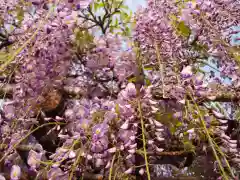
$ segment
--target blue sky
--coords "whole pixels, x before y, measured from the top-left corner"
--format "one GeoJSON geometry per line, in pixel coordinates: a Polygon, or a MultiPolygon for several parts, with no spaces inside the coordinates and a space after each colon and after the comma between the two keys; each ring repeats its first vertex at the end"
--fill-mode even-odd
{"type": "Polygon", "coordinates": [[[134,12],[136,11],[136,10],[139,5],[144,6],[146,5],[146,0],[126,0],[125,3],[126,1],[126,5],[128,5],[130,9],[134,12]]]}

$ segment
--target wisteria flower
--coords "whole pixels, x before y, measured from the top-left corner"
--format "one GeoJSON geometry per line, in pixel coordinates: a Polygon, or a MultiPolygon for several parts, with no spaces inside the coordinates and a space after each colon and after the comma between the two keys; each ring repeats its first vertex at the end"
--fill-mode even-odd
{"type": "Polygon", "coordinates": [[[80,106],[76,111],[76,117],[79,118],[83,118],[89,115],[89,109],[83,106],[80,106]]]}
{"type": "Polygon", "coordinates": [[[126,88],[122,91],[120,93],[125,100],[129,100],[127,99],[131,98],[135,97],[137,92],[136,91],[135,85],[132,83],[128,83],[126,88]]]}
{"type": "Polygon", "coordinates": [[[95,153],[99,153],[102,152],[108,148],[108,142],[109,144],[108,137],[106,136],[104,136],[98,139],[99,140],[94,140],[92,143],[91,151],[95,153]]]}
{"type": "Polygon", "coordinates": [[[10,104],[6,104],[8,105],[4,105],[3,108],[5,115],[6,119],[8,120],[12,120],[15,116],[15,109],[14,105],[10,104]]]}
{"type": "Polygon", "coordinates": [[[47,174],[49,180],[55,180],[61,176],[63,175],[63,171],[59,168],[50,168],[52,169],[48,172],[48,176],[47,174]]]}
{"type": "Polygon", "coordinates": [[[92,129],[93,137],[93,139],[97,139],[103,136],[104,136],[104,135],[108,130],[108,125],[106,123],[103,123],[95,125],[92,129]]]}
{"type": "Polygon", "coordinates": [[[84,9],[88,7],[89,5],[93,0],[81,0],[77,2],[79,2],[79,4],[78,5],[80,9],[84,9]]]}
{"type": "Polygon", "coordinates": [[[42,153],[37,153],[36,151],[32,150],[30,150],[29,153],[27,162],[30,167],[34,170],[40,165],[40,162],[42,157],[42,153]]]}
{"type": "Polygon", "coordinates": [[[130,130],[128,130],[120,129],[118,133],[118,136],[120,140],[124,142],[124,144],[125,144],[130,141],[130,137],[134,135],[134,132],[130,130]]]}
{"type": "Polygon", "coordinates": [[[182,77],[184,78],[188,78],[192,76],[193,74],[192,70],[192,66],[187,66],[184,68],[183,69],[181,72],[182,77]]]}
{"type": "Polygon", "coordinates": [[[6,180],[6,178],[2,175],[0,173],[0,180],[6,180]]]}
{"type": "Polygon", "coordinates": [[[67,109],[64,114],[64,116],[67,118],[65,119],[72,121],[70,120],[74,120],[75,116],[75,114],[73,110],[74,109],[67,109]]]}
{"type": "Polygon", "coordinates": [[[13,165],[11,169],[11,173],[10,174],[11,180],[19,180],[21,176],[21,168],[17,165],[13,165]]]}
{"type": "Polygon", "coordinates": [[[117,117],[117,115],[115,111],[107,111],[104,115],[104,123],[108,123],[109,122],[117,117]]]}
{"type": "Polygon", "coordinates": [[[80,119],[80,127],[85,130],[87,130],[89,128],[90,124],[90,120],[88,119],[87,119],[83,118],[85,119],[80,119]]]}

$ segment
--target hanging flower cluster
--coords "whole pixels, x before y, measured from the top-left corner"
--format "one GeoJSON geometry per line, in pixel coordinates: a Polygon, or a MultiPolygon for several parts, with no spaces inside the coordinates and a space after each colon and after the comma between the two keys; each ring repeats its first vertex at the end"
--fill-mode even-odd
{"type": "MultiPolygon", "coordinates": [[[[202,0],[184,3],[180,1],[166,0],[148,0],[147,7],[139,10],[135,15],[136,23],[133,39],[137,47],[128,47],[129,39],[123,38],[117,35],[107,33],[99,37],[94,37],[91,48],[82,54],[76,51],[74,45],[78,40],[75,34],[85,20],[79,18],[79,13],[91,4],[92,0],[64,1],[52,1],[48,3],[44,1],[31,0],[22,20],[22,27],[15,30],[24,36],[18,37],[20,45],[32,35],[25,32],[37,30],[37,34],[14,61],[18,66],[14,76],[13,96],[11,100],[6,100],[0,114],[0,141],[2,145],[0,149],[0,162],[6,172],[12,180],[37,178],[42,179],[78,179],[82,178],[105,179],[115,175],[117,180],[134,175],[146,177],[148,172],[144,158],[146,154],[149,165],[161,163],[161,157],[183,152],[191,155],[193,151],[198,152],[207,151],[206,145],[207,141],[205,129],[214,137],[220,137],[220,149],[233,159],[227,158],[233,166],[240,163],[237,137],[234,133],[238,131],[238,125],[234,120],[235,116],[223,110],[229,108],[234,110],[240,96],[237,89],[239,85],[238,67],[234,55],[235,48],[239,46],[237,38],[239,21],[239,3],[235,1],[216,1],[202,0]],[[209,77],[199,69],[199,63],[209,56],[213,56],[219,60],[218,64],[220,77],[209,77]],[[47,13],[49,13],[42,28],[38,29],[37,25],[47,13]],[[231,77],[232,83],[224,84],[220,78],[225,76],[231,77]],[[215,101],[230,101],[230,104],[214,104],[215,101]],[[58,111],[58,106],[62,103],[63,107],[58,111]],[[30,17],[29,11],[36,15],[30,17]],[[139,77],[143,75],[141,83],[139,77]]],[[[171,159],[171,164],[180,166],[177,161],[171,159]]],[[[4,21],[10,21],[12,17],[6,15],[4,21]]],[[[187,166],[188,156],[183,164],[187,166]]],[[[5,174],[1,174],[0,178],[4,179],[5,174]]],[[[106,8],[109,4],[101,4],[106,8]]],[[[152,167],[150,172],[156,172],[152,167]]]]}

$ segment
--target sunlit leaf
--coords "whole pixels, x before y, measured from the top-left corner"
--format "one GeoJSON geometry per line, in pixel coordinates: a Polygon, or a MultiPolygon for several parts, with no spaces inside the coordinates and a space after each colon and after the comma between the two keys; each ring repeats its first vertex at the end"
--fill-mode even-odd
{"type": "Polygon", "coordinates": [[[240,121],[240,110],[238,109],[235,116],[238,121],[240,121]]]}
{"type": "Polygon", "coordinates": [[[184,21],[182,21],[177,24],[177,29],[180,34],[181,35],[185,37],[189,37],[191,33],[191,29],[187,26],[185,25],[184,21]]]}
{"type": "Polygon", "coordinates": [[[184,144],[184,150],[188,152],[191,151],[195,151],[195,146],[189,141],[185,141],[184,144]]]}
{"type": "Polygon", "coordinates": [[[22,8],[18,7],[17,8],[17,19],[19,20],[20,24],[24,18],[24,10],[22,8]]]}
{"type": "Polygon", "coordinates": [[[151,85],[151,81],[149,79],[145,79],[145,82],[147,86],[150,86],[151,85]]]}
{"type": "Polygon", "coordinates": [[[136,82],[137,77],[136,79],[136,77],[131,77],[133,78],[128,79],[128,82],[136,82]]]}
{"type": "Polygon", "coordinates": [[[151,70],[155,69],[151,66],[148,66],[144,67],[144,70],[151,70]]]}
{"type": "Polygon", "coordinates": [[[126,10],[129,10],[129,7],[123,4],[122,3],[121,8],[122,8],[126,10]]]}

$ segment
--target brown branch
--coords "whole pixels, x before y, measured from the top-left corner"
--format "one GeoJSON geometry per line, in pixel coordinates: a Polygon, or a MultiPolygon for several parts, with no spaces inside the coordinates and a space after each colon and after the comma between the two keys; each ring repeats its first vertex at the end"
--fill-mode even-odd
{"type": "Polygon", "coordinates": [[[90,21],[94,23],[94,26],[99,26],[103,34],[105,34],[110,26],[112,19],[111,19],[113,15],[119,12],[120,12],[120,8],[123,3],[123,1],[120,2],[117,7],[112,10],[112,3],[110,6],[107,0],[106,3],[104,0],[102,1],[104,6],[103,5],[104,11],[105,13],[103,17],[94,15],[94,13],[91,8],[91,6],[90,5],[87,9],[87,13],[88,11],[89,15],[84,13],[84,11],[82,11],[82,14],[78,15],[80,17],[86,20],[90,21]],[[90,14],[90,18],[89,16],[90,14]]]}
{"type": "Polygon", "coordinates": [[[155,155],[160,156],[183,156],[189,154],[189,152],[185,151],[174,151],[166,152],[168,151],[158,152],[150,152],[150,150],[147,154],[150,156],[157,156],[155,155]]]}
{"type": "MultiPolygon", "coordinates": [[[[15,86],[15,84],[0,83],[0,98],[6,97],[8,98],[12,98],[12,96],[15,86]]],[[[78,88],[73,88],[68,86],[64,86],[63,89],[64,93],[68,94],[67,95],[74,96],[85,95],[83,94],[84,90],[80,91],[82,90],[78,88]]]]}
{"type": "Polygon", "coordinates": [[[102,180],[103,178],[104,177],[100,174],[96,174],[85,172],[83,175],[83,179],[90,180],[102,180]]]}
{"type": "Polygon", "coordinates": [[[1,97],[11,98],[12,96],[13,91],[14,87],[14,85],[12,84],[0,83],[0,97],[3,98],[1,97]]]}
{"type": "MultiPolygon", "coordinates": [[[[201,97],[196,99],[196,102],[199,104],[203,104],[201,103],[211,101],[220,102],[232,102],[236,103],[236,102],[240,101],[240,93],[238,92],[232,92],[228,93],[224,92],[220,93],[221,92],[217,92],[215,96],[211,99],[212,98],[208,98],[212,95],[201,97]]],[[[15,84],[0,83],[0,95],[1,99],[3,97],[11,98],[12,97],[13,89],[15,88],[15,84]]],[[[64,86],[63,89],[64,93],[65,93],[70,96],[80,96],[84,95],[85,90],[81,90],[80,88],[76,88],[67,86],[64,86]]],[[[158,94],[157,91],[153,91],[155,92],[152,92],[153,98],[157,99],[170,100],[175,100],[177,99],[170,98],[166,98],[160,97],[162,96],[158,94]]]]}
{"type": "MultiPolygon", "coordinates": [[[[240,99],[240,92],[227,92],[223,91],[221,92],[220,90],[214,94],[212,92],[201,97],[197,97],[196,100],[197,104],[202,104],[204,102],[210,102],[208,101],[217,102],[233,102],[235,103],[239,101],[240,99]]],[[[176,100],[177,102],[177,99],[171,98],[167,98],[162,96],[161,89],[162,88],[156,88],[151,92],[154,99],[172,100],[176,100]]],[[[187,96],[187,99],[190,100],[191,100],[191,98],[187,96]]]]}

